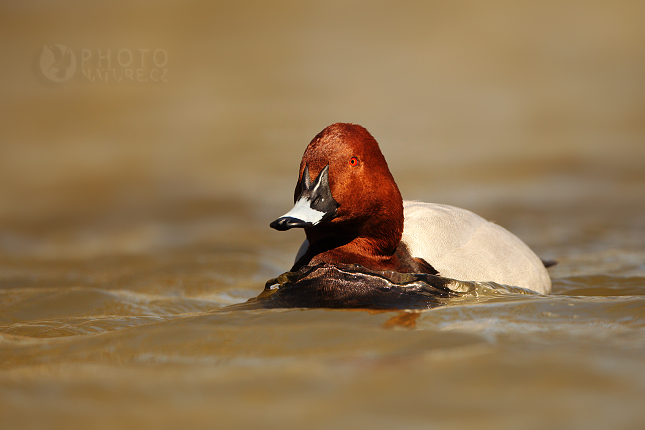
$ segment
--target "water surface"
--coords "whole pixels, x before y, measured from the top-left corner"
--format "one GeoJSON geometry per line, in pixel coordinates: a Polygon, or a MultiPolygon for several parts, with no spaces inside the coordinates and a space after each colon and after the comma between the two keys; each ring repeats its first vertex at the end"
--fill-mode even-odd
{"type": "MultiPolygon", "coordinates": [[[[642,2],[549,3],[515,2],[327,2],[323,4],[297,2],[226,4],[201,1],[149,3],[127,1],[82,6],[76,2],[6,2],[0,7],[2,59],[0,134],[0,414],[4,428],[324,428],[641,429],[645,424],[645,83],[643,8],[642,2]],[[303,232],[275,232],[267,224],[290,208],[299,160],[310,138],[335,121],[352,121],[367,127],[377,139],[405,198],[462,206],[504,226],[528,243],[542,258],[559,260],[551,270],[554,294],[547,296],[488,290],[473,298],[422,311],[290,309],[226,310],[259,294],[267,281],[290,268],[303,232]],[[61,85],[50,81],[38,67],[43,45],[65,44],[76,53],[81,74],[83,48],[93,53],[163,49],[168,53],[168,82],[87,82],[80,73],[61,85]]],[[[89,62],[90,70],[108,66],[89,62]]]]}

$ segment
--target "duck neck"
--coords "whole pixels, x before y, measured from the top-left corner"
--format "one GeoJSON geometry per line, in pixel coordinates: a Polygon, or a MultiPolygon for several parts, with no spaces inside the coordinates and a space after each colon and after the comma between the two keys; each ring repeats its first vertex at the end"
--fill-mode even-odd
{"type": "Polygon", "coordinates": [[[310,245],[306,253],[294,266],[291,270],[296,270],[305,265],[323,263],[334,263],[357,264],[376,270],[395,270],[400,266],[397,251],[402,237],[402,226],[388,226],[376,224],[368,228],[372,223],[362,223],[361,235],[352,234],[348,233],[356,229],[332,229],[326,228],[325,230],[307,229],[306,234],[310,245]],[[324,230],[324,235],[316,234],[324,230]],[[332,231],[337,234],[330,234],[332,231]]]}

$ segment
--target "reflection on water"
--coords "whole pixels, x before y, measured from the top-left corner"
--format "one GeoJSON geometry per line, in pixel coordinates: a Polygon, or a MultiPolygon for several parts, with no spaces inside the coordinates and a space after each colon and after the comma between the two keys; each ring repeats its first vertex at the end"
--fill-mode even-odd
{"type": "Polygon", "coordinates": [[[636,429],[645,424],[645,209],[644,188],[645,82],[643,2],[539,3],[497,0],[492,2],[219,3],[202,1],[149,3],[124,1],[82,6],[76,2],[5,2],[0,6],[2,62],[0,133],[0,415],[5,428],[351,428],[541,428],[636,429]],[[544,259],[555,259],[552,296],[530,295],[485,285],[428,310],[233,309],[262,292],[265,282],[288,270],[302,238],[301,232],[275,233],[267,224],[291,206],[298,164],[306,144],[319,130],[336,121],[352,121],[367,127],[378,140],[405,198],[464,206],[516,233],[544,259]],[[152,55],[159,49],[168,55],[139,67],[147,77],[161,63],[167,70],[166,81],[88,81],[86,75],[126,73],[127,53],[133,54],[133,75],[139,53],[152,55]]]}

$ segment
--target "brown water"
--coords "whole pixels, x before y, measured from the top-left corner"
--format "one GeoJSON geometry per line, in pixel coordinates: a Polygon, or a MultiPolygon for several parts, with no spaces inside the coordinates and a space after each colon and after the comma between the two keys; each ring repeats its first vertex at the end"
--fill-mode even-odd
{"type": "Polygon", "coordinates": [[[8,428],[343,428],[640,429],[645,427],[645,42],[643,1],[554,2],[243,2],[52,2],[28,0],[1,3],[0,120],[0,423],[8,428]],[[463,206],[503,225],[526,241],[541,257],[560,261],[552,270],[554,294],[546,297],[484,291],[479,300],[459,301],[429,311],[293,310],[220,311],[261,293],[265,282],[289,268],[303,233],[269,230],[268,223],[289,209],[302,150],[318,131],[336,121],[356,122],[368,128],[379,142],[405,198],[463,206]],[[54,71],[58,43],[72,50],[76,62],[73,71],[69,53],[54,71]]]}

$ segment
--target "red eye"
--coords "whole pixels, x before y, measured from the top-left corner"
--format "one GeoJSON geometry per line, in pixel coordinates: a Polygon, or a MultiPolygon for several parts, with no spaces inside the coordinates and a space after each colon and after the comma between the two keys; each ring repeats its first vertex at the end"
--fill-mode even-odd
{"type": "Polygon", "coordinates": [[[358,166],[359,162],[359,161],[357,157],[352,157],[349,162],[351,166],[358,166]]]}

